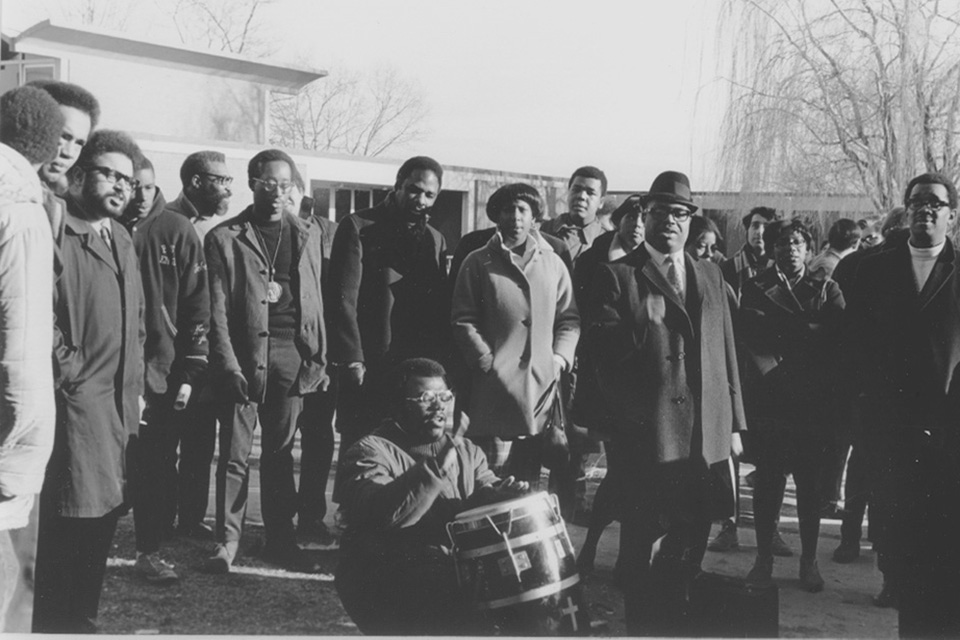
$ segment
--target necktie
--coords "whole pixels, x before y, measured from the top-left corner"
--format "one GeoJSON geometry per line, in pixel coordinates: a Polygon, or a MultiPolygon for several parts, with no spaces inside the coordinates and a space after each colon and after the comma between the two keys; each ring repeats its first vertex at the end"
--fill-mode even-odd
{"type": "Polygon", "coordinates": [[[112,239],[110,230],[108,226],[104,226],[100,228],[100,235],[106,244],[108,248],[112,249],[112,239]]]}
{"type": "Polygon", "coordinates": [[[670,259],[667,274],[667,278],[669,283],[676,292],[682,299],[683,296],[683,290],[681,277],[675,260],[670,259]]]}

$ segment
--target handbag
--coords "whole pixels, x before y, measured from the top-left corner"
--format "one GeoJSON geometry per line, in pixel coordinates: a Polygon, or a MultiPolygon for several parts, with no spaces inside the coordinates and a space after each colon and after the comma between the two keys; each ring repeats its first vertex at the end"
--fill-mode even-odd
{"type": "Polygon", "coordinates": [[[535,416],[541,415],[545,409],[546,413],[544,426],[540,434],[542,450],[542,465],[552,471],[557,471],[568,466],[570,459],[570,449],[567,433],[568,419],[559,384],[559,378],[553,381],[541,397],[535,409],[535,416]]]}

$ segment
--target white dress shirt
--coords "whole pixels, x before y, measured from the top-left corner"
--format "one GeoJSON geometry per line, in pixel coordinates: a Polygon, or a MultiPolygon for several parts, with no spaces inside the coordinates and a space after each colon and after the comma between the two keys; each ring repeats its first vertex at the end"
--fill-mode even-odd
{"type": "Polygon", "coordinates": [[[667,281],[671,281],[668,274],[671,263],[675,264],[680,284],[680,297],[683,298],[686,290],[686,276],[684,256],[683,250],[678,251],[670,254],[665,254],[652,247],[646,240],[644,244],[654,263],[664,276],[667,281]]]}

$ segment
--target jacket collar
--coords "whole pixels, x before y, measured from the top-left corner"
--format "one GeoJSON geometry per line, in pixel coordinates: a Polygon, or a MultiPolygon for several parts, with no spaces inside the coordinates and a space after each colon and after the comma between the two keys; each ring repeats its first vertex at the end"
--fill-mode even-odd
{"type": "Polygon", "coordinates": [[[687,328],[693,336],[695,323],[699,320],[699,310],[701,309],[704,295],[702,285],[705,279],[704,266],[684,252],[682,254],[686,275],[686,301],[682,300],[679,295],[669,283],[653,259],[645,243],[620,260],[636,265],[636,279],[645,281],[659,292],[682,313],[687,322],[687,328]],[[687,303],[688,301],[693,303],[689,310],[687,303]]]}
{"type": "MultiPolygon", "coordinates": [[[[923,288],[918,294],[920,309],[925,308],[955,275],[956,252],[951,241],[948,237],[923,288]]],[[[900,271],[906,274],[907,279],[912,285],[909,289],[916,291],[915,281],[913,275],[912,258],[909,247],[909,241],[902,243],[892,250],[898,252],[898,260],[901,264],[900,271]]]]}
{"type": "MultiPolygon", "coordinates": [[[[88,252],[104,263],[116,273],[120,273],[117,261],[107,246],[89,223],[77,214],[82,211],[81,205],[69,193],[67,197],[67,211],[64,215],[64,235],[78,237],[84,251],[88,252]]],[[[124,255],[129,236],[125,233],[118,233],[118,229],[123,228],[117,220],[110,220],[111,233],[117,256],[124,255]]]]}
{"type": "MultiPolygon", "coordinates": [[[[266,256],[264,256],[258,240],[253,229],[253,205],[249,205],[246,209],[228,223],[231,227],[235,229],[240,240],[250,247],[262,260],[266,261],[266,256]]],[[[314,223],[308,219],[303,219],[284,211],[283,218],[284,225],[288,225],[295,230],[297,240],[294,249],[295,260],[298,260],[308,243],[309,229],[314,223]]]]}

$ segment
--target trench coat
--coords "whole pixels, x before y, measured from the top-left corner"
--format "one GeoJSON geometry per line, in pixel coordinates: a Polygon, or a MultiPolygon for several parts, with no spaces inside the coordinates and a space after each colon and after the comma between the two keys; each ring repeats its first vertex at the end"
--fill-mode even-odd
{"type": "Polygon", "coordinates": [[[102,517],[124,503],[126,445],[131,435],[139,433],[139,396],[143,394],[144,300],[138,262],[131,237],[118,221],[110,220],[116,260],[97,232],[77,215],[81,206],[70,196],[58,238],[60,268],[55,288],[55,358],[59,367],[58,410],[55,443],[43,491],[52,494],[60,516],[84,518],[102,517]]]}
{"type": "Polygon", "coordinates": [[[470,254],[464,261],[456,280],[451,317],[455,341],[472,372],[469,411],[471,436],[494,436],[506,439],[537,434],[543,429],[546,413],[534,416],[534,409],[555,378],[553,354],[559,355],[571,366],[581,330],[570,276],[564,262],[536,232],[530,235],[536,242],[533,255],[522,270],[501,243],[499,234],[495,234],[485,247],[470,254]]]}

